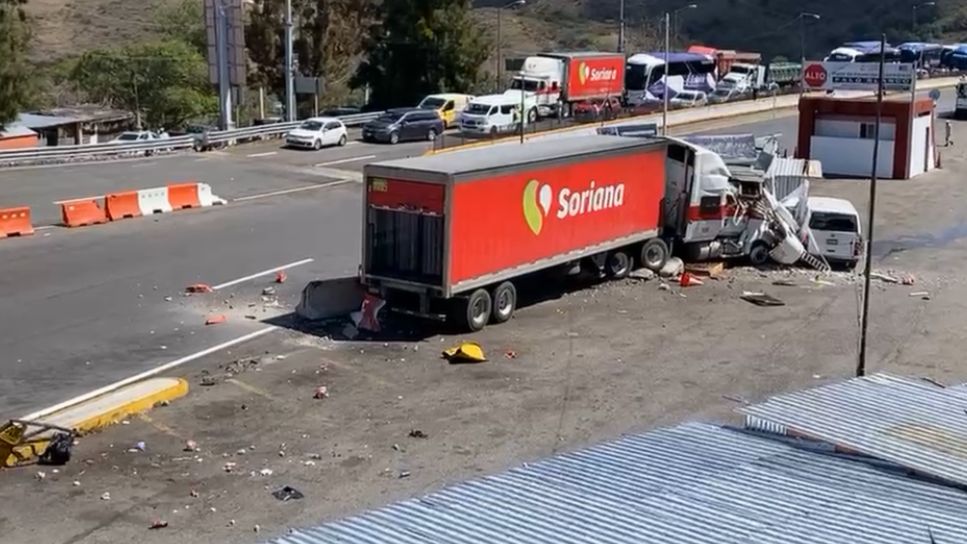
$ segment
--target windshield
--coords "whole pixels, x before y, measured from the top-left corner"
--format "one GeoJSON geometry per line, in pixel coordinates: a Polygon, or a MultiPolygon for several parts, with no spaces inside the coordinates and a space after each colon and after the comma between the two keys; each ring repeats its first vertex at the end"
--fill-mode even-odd
{"type": "Polygon", "coordinates": [[[636,90],[638,91],[646,89],[647,71],[645,66],[633,64],[626,65],[625,82],[626,90],[636,90]]]}
{"type": "Polygon", "coordinates": [[[476,103],[471,103],[466,107],[465,112],[466,113],[478,115],[486,115],[490,110],[492,106],[491,105],[476,103]]]}
{"type": "Polygon", "coordinates": [[[849,215],[821,212],[814,212],[811,217],[809,225],[811,229],[822,231],[831,231],[855,233],[858,231],[855,217],[849,215]]]}
{"type": "Polygon", "coordinates": [[[420,103],[418,107],[422,109],[435,110],[439,109],[444,105],[446,101],[444,99],[436,97],[427,97],[420,103]]]}
{"type": "Polygon", "coordinates": [[[967,98],[967,84],[961,83],[962,84],[958,84],[956,89],[958,98],[967,98]]]}
{"type": "Polygon", "coordinates": [[[531,80],[514,79],[511,88],[515,90],[520,90],[522,86],[525,91],[532,92],[536,92],[539,87],[539,81],[531,80]]]}
{"type": "Polygon", "coordinates": [[[138,133],[125,132],[121,134],[116,140],[123,141],[136,141],[139,137],[138,133]]]}
{"type": "Polygon", "coordinates": [[[733,65],[730,71],[737,74],[748,74],[753,71],[753,67],[737,65],[733,65]]]}
{"type": "Polygon", "coordinates": [[[317,131],[321,129],[323,125],[319,122],[310,120],[305,122],[301,126],[300,124],[300,129],[311,131],[317,131]]]}
{"type": "Polygon", "coordinates": [[[903,63],[912,63],[920,61],[920,54],[918,51],[907,49],[900,49],[900,61],[903,63]]]}

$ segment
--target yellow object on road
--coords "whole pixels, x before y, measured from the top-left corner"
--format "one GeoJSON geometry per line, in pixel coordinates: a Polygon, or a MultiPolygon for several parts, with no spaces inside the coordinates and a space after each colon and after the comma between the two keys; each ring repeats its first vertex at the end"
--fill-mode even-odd
{"type": "Polygon", "coordinates": [[[443,355],[450,363],[473,363],[484,362],[487,360],[484,352],[481,346],[474,342],[464,342],[457,346],[444,350],[443,355]]]}

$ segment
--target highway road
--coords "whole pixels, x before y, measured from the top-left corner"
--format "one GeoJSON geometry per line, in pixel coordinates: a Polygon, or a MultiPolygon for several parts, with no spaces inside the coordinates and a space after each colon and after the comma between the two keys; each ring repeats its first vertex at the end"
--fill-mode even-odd
{"type": "MultiPolygon", "coordinates": [[[[92,195],[123,188],[149,187],[169,181],[191,179],[210,183],[216,194],[231,201],[225,206],[138,219],[79,229],[47,228],[32,237],[0,240],[0,354],[0,417],[16,416],[238,338],[265,330],[268,319],[291,310],[308,279],[354,275],[359,261],[361,193],[359,173],[366,162],[419,154],[428,148],[426,141],[390,146],[358,143],[314,153],[280,149],[278,141],[242,146],[221,152],[62,167],[29,168],[0,171],[0,204],[28,203],[34,207],[40,225],[57,222],[55,200],[92,195]],[[288,282],[277,286],[279,306],[262,298],[262,289],[271,286],[272,274],[257,274],[291,263],[288,282]],[[229,285],[208,295],[182,296],[185,286],[198,282],[229,285]],[[206,315],[224,313],[229,319],[225,324],[205,326],[206,315]]],[[[690,128],[701,132],[783,134],[783,146],[793,149],[796,118],[788,113],[755,115],[750,123],[734,126],[735,120],[718,121],[690,128]]]]}

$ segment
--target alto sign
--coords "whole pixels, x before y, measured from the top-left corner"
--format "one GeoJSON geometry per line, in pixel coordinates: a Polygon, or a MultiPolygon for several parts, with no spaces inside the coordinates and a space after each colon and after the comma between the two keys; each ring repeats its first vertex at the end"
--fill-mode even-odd
{"type": "MultiPolygon", "coordinates": [[[[853,90],[876,91],[878,87],[879,71],[879,63],[873,62],[815,62],[807,63],[803,71],[803,82],[807,90],[853,90]]],[[[915,78],[915,72],[912,64],[889,63],[884,65],[883,81],[885,90],[892,91],[911,91],[915,78]]]]}

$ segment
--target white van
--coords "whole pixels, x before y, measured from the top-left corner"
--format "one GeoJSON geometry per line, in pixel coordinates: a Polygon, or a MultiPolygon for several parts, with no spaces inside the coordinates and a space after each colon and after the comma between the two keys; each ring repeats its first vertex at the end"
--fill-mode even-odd
{"type": "MultiPolygon", "coordinates": [[[[460,130],[464,135],[486,136],[486,135],[495,136],[502,133],[509,133],[518,130],[521,118],[520,111],[520,93],[507,93],[481,96],[473,99],[460,115],[460,130]]],[[[526,101],[525,108],[530,104],[526,101]]]]}
{"type": "Polygon", "coordinates": [[[808,207],[808,226],[813,238],[807,249],[811,254],[825,258],[832,265],[840,265],[851,269],[855,267],[862,256],[864,247],[861,230],[861,219],[853,204],[847,200],[827,197],[809,197],[807,201],[808,207]]]}

